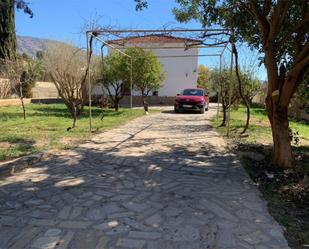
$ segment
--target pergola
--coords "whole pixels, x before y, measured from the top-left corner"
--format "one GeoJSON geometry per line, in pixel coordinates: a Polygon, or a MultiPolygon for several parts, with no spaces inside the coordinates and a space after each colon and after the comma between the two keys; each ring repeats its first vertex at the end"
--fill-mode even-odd
{"type": "MultiPolygon", "coordinates": [[[[104,46],[114,50],[118,52],[129,59],[131,68],[130,73],[130,108],[133,108],[133,87],[132,76],[134,72],[132,61],[132,57],[108,41],[115,39],[127,39],[131,37],[141,37],[149,35],[170,35],[177,34],[178,37],[192,39],[194,38],[199,40],[200,42],[190,44],[185,42],[183,47],[163,47],[157,49],[178,49],[183,48],[184,50],[188,50],[192,48],[217,48],[220,50],[214,53],[206,54],[193,55],[190,57],[215,57],[219,58],[219,66],[220,74],[222,71],[222,59],[226,50],[231,51],[231,60],[230,69],[232,74],[233,62],[233,58],[232,49],[229,48],[230,38],[232,35],[232,31],[227,29],[112,29],[102,29],[90,30],[86,31],[87,53],[88,65],[90,65],[91,57],[93,53],[93,40],[96,40],[102,44],[101,48],[102,58],[103,60],[103,50],[104,46]]],[[[89,119],[89,130],[92,131],[92,98],[91,75],[91,70],[88,70],[89,119]]],[[[229,90],[229,104],[227,122],[227,136],[229,136],[230,130],[230,115],[231,95],[229,90]]],[[[217,94],[218,98],[217,105],[217,119],[219,118],[220,98],[220,92],[217,87],[217,94]]],[[[179,58],[188,57],[184,55],[178,55],[168,56],[168,55],[164,58],[179,58]]],[[[147,49],[156,49],[152,46],[143,46],[140,48],[147,49]]]]}

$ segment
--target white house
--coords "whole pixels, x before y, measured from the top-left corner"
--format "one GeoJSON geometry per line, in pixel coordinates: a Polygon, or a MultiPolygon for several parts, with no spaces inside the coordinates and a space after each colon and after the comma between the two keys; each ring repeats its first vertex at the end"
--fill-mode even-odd
{"type": "MultiPolygon", "coordinates": [[[[158,58],[158,59],[163,66],[165,71],[166,78],[158,92],[158,96],[174,96],[185,88],[196,87],[198,74],[197,70],[198,66],[198,49],[196,46],[186,50],[186,46],[191,45],[198,44],[199,41],[190,39],[164,35],[145,35],[147,36],[132,37],[114,40],[108,42],[119,49],[124,50],[129,47],[140,47],[146,50],[151,50],[158,58]]],[[[109,52],[113,51],[109,48],[109,52]]],[[[138,93],[134,93],[134,95],[138,95],[138,93]]]]}

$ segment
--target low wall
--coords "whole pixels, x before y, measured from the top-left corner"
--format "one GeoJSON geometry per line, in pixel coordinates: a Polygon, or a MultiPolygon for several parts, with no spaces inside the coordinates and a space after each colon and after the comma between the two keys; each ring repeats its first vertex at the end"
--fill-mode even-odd
{"type": "MultiPolygon", "coordinates": [[[[147,97],[147,102],[148,102],[150,106],[154,106],[163,105],[167,106],[174,105],[175,97],[170,97],[164,96],[166,97],[160,96],[151,96],[147,97]]],[[[133,104],[133,106],[142,106],[142,97],[140,96],[133,96],[132,100],[133,104]]],[[[130,96],[126,96],[120,101],[120,105],[123,106],[130,106],[130,96]]]]}
{"type": "MultiPolygon", "coordinates": [[[[20,99],[0,99],[0,106],[16,106],[21,105],[20,99]]],[[[31,99],[24,99],[24,103],[27,104],[31,103],[31,99]]]]}
{"type": "Polygon", "coordinates": [[[31,98],[31,103],[36,104],[61,104],[65,102],[60,98],[33,98],[32,100],[31,98]]]}

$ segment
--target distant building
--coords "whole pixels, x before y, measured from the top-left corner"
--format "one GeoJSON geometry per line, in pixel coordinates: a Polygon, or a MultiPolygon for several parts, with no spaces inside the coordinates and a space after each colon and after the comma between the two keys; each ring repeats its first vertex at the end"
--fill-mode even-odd
{"type": "MultiPolygon", "coordinates": [[[[114,40],[107,42],[120,49],[126,50],[124,49],[131,47],[138,47],[145,48],[145,50],[151,50],[158,58],[164,69],[166,77],[162,87],[156,92],[152,93],[153,95],[164,96],[174,96],[185,88],[196,87],[197,85],[198,71],[197,73],[198,65],[198,48],[194,46],[194,44],[199,44],[198,40],[177,37],[165,35],[148,35],[144,36],[132,37],[114,40]],[[186,45],[193,45],[191,49],[185,49],[186,45]]],[[[133,93],[133,95],[138,95],[138,93],[133,93]]]]}

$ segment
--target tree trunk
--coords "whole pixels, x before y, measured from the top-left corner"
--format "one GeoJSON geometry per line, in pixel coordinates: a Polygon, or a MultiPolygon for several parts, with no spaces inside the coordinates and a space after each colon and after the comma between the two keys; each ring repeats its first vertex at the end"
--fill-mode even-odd
{"type": "Polygon", "coordinates": [[[25,121],[26,119],[26,111],[23,99],[23,91],[22,82],[20,82],[19,89],[19,95],[22,106],[23,112],[23,117],[25,121]]]}
{"type": "Polygon", "coordinates": [[[267,70],[268,82],[268,91],[266,101],[266,105],[268,117],[271,125],[273,141],[273,154],[272,158],[274,165],[275,165],[281,168],[292,168],[294,163],[292,152],[290,135],[289,132],[288,109],[288,105],[280,105],[280,99],[282,96],[282,91],[281,87],[288,82],[284,82],[287,80],[283,74],[279,78],[278,72],[279,72],[274,51],[274,48],[264,48],[265,54],[265,65],[267,70]]]}
{"type": "Polygon", "coordinates": [[[241,79],[239,74],[238,65],[238,52],[236,46],[234,42],[232,42],[232,49],[235,56],[235,69],[238,82],[238,87],[239,93],[246,107],[247,115],[246,124],[241,134],[245,134],[249,126],[250,118],[250,107],[248,102],[244,94],[243,93],[243,88],[241,79]]]}
{"type": "Polygon", "coordinates": [[[288,107],[282,107],[278,106],[271,100],[271,96],[268,96],[266,100],[267,109],[272,131],[273,143],[273,155],[272,159],[274,164],[282,168],[289,168],[293,167],[294,162],[292,154],[291,141],[289,130],[288,113],[288,107]]]}
{"type": "Polygon", "coordinates": [[[119,100],[120,99],[116,98],[115,99],[114,107],[116,112],[120,111],[119,110],[119,100]]]}
{"type": "Polygon", "coordinates": [[[4,59],[15,60],[16,56],[16,43],[15,22],[15,15],[14,0],[1,0],[0,5],[0,9],[1,13],[0,18],[0,59],[4,59]]]}
{"type": "Polygon", "coordinates": [[[226,106],[222,100],[223,117],[223,119],[221,124],[220,127],[225,127],[226,125],[226,113],[227,109],[226,106]]]}
{"type": "Polygon", "coordinates": [[[144,93],[143,95],[142,93],[142,100],[145,113],[148,113],[148,105],[147,98],[144,93]]]}

